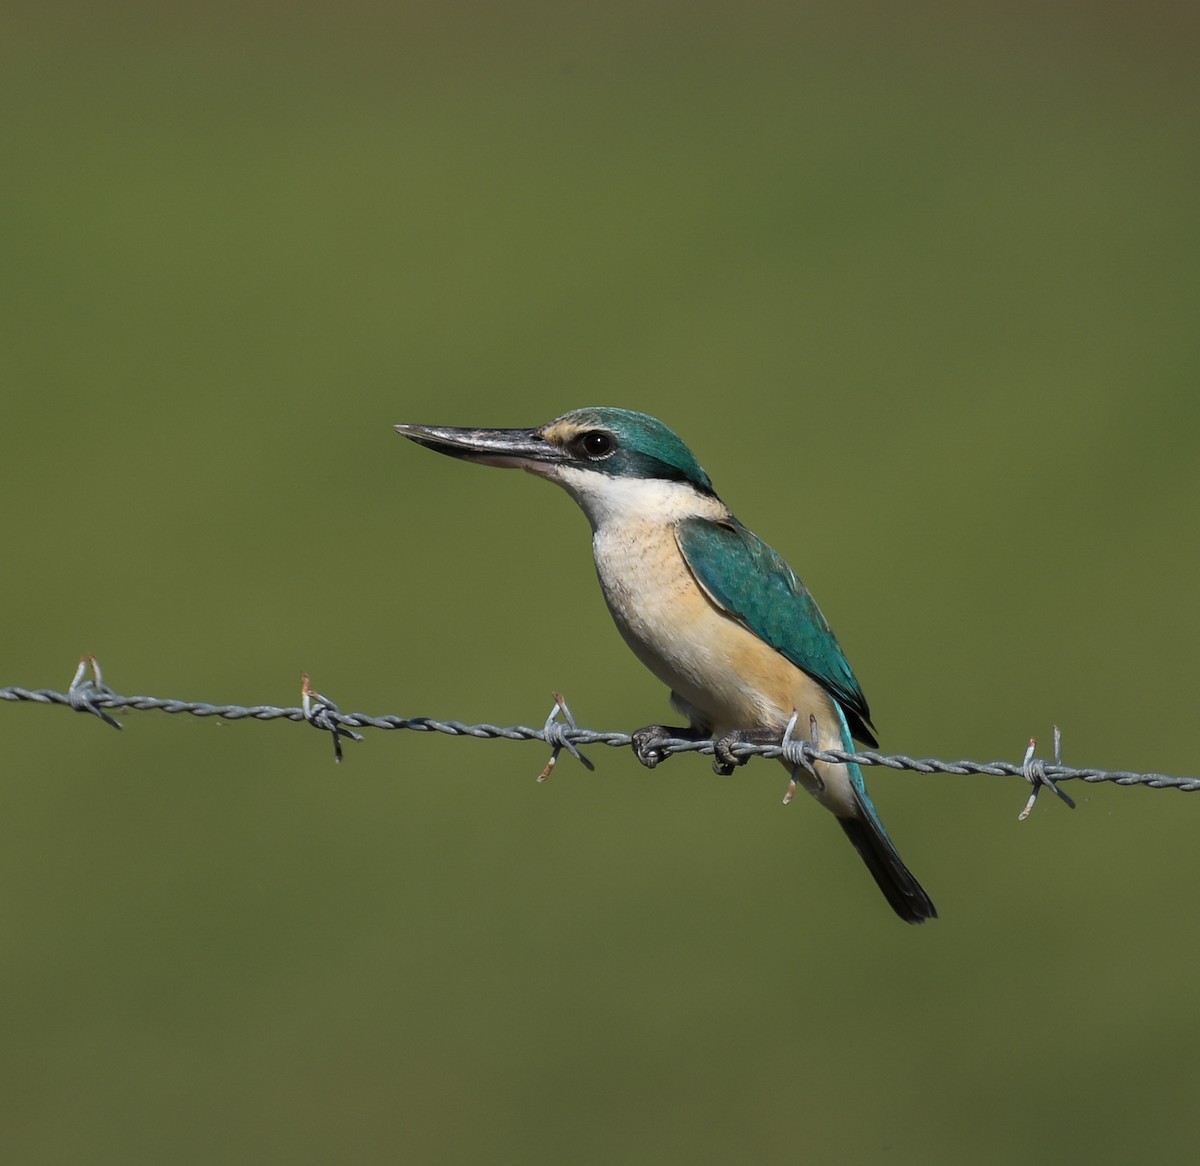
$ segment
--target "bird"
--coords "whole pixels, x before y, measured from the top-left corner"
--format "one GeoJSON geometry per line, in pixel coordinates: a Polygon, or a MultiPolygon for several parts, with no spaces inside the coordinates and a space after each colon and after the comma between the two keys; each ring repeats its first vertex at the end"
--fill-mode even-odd
{"type": "MultiPolygon", "coordinates": [[[[855,752],[854,740],[877,748],[868,702],[830,626],[811,595],[782,557],[734,516],[689,448],[665,423],[645,413],[614,407],[574,409],[537,428],[474,428],[400,424],[394,429],[420,446],[473,463],[524,470],[562,486],[583,510],[591,526],[595,568],[611,617],[633,653],[670,691],[671,705],[689,722],[684,726],[648,725],[631,735],[634,753],[649,768],[662,761],[664,739],[712,740],[717,773],[729,774],[748,758],[734,749],[741,742],[780,744],[795,725],[816,749],[855,752]]],[[[880,820],[856,763],[788,762],[791,778],[835,816],[897,916],[914,925],[938,917],[932,901],[903,861],[880,820]]]]}

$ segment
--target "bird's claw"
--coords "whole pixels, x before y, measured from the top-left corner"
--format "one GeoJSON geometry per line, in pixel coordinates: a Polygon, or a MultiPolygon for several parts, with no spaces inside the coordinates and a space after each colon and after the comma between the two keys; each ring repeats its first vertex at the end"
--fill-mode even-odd
{"type": "Polygon", "coordinates": [[[734,731],[716,740],[713,747],[714,753],[713,769],[716,774],[723,776],[731,775],[735,770],[746,763],[748,759],[748,755],[739,756],[734,754],[732,747],[747,740],[747,734],[742,731],[734,731]]]}
{"type": "Polygon", "coordinates": [[[632,735],[632,747],[638,760],[648,768],[653,768],[666,758],[667,754],[661,749],[661,743],[671,735],[663,725],[649,725],[635,731],[632,735]]]}

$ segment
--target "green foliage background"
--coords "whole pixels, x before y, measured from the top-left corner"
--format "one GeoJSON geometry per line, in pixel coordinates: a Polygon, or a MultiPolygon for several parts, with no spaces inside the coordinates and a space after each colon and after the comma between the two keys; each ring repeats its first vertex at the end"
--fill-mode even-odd
{"type": "MultiPolygon", "coordinates": [[[[7,15],[0,53],[5,158],[0,235],[0,476],[4,500],[2,682],[63,687],[82,651],[96,652],[117,689],[222,701],[296,703],[302,667],[344,708],[537,724],[560,687],[589,726],[630,728],[665,715],[665,695],[619,643],[595,589],[583,517],[544,484],[438,459],[394,437],[393,421],[529,425],[581,404],[620,404],[664,416],[693,447],[735,511],[790,559],[820,599],[866,687],[885,748],[925,755],[1015,758],[1061,723],[1069,762],[1196,773],[1199,291],[1197,18],[1189,6],[1102,4],[224,4],[202,6],[42,5],[7,15]]],[[[1023,825],[1019,782],[871,773],[884,818],[944,915],[923,930],[896,922],[835,826],[807,802],[781,810],[782,775],[760,763],[725,781],[689,757],[649,774],[624,753],[596,751],[595,776],[567,762],[539,787],[540,747],[375,733],[335,770],[327,741],[302,728],[129,714],[122,735],[58,708],[0,707],[1,1152],[12,1163],[510,1163],[1192,1161],[1198,800],[1164,791],[1077,787],[1074,815],[1050,799],[1023,825]]]]}

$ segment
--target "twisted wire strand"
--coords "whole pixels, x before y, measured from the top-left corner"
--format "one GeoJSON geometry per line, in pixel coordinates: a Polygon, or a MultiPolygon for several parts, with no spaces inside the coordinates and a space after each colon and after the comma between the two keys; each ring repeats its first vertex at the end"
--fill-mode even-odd
{"type": "MultiPolygon", "coordinates": [[[[301,706],[217,704],[145,695],[122,696],[105,685],[95,659],[85,656],[68,691],[14,686],[0,687],[0,701],[64,705],[96,716],[119,729],[109,711],[148,710],[230,720],[282,720],[306,723],[333,735],[336,758],[341,760],[343,739],[361,740],[360,729],[405,730],[472,738],[540,741],[553,747],[553,755],[542,776],[548,776],[562,748],[589,764],[577,750],[582,746],[629,747],[633,741],[630,733],[576,727],[563,698],[559,694],[544,727],[512,726],[357,712],[343,713],[332,701],[313,690],[304,676],[301,706]],[[94,675],[84,678],[89,662],[94,675]]],[[[817,749],[807,742],[791,740],[777,744],[738,743],[731,750],[738,757],[760,756],[795,761],[798,749],[811,762],[848,763],[930,774],[1020,776],[1034,787],[1026,815],[1041,788],[1049,788],[1067,803],[1072,804],[1056,783],[1073,780],[1195,792],[1200,790],[1200,777],[1179,777],[1159,773],[1072,767],[1062,764],[1057,741],[1055,762],[1046,762],[1033,757],[1033,743],[1022,762],[920,759],[904,755],[817,749]]],[[[691,752],[713,754],[713,742],[667,738],[654,746],[662,756],[691,752]]]]}

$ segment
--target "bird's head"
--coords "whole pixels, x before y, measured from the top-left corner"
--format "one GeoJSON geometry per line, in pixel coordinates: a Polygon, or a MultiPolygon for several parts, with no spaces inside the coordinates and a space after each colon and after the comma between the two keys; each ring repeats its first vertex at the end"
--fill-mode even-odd
{"type": "Polygon", "coordinates": [[[540,427],[531,429],[478,429],[401,424],[395,427],[399,433],[422,446],[462,459],[500,467],[520,468],[560,483],[582,504],[594,524],[617,505],[623,509],[655,503],[673,512],[689,498],[715,500],[712,483],[687,446],[663,422],[640,412],[611,407],[589,407],[569,412],[540,427]]]}

